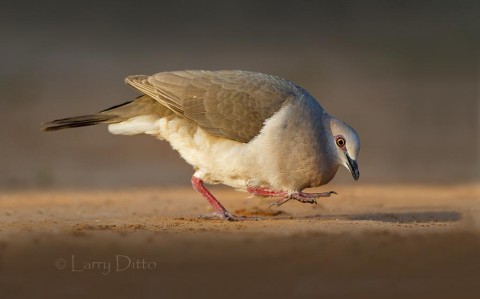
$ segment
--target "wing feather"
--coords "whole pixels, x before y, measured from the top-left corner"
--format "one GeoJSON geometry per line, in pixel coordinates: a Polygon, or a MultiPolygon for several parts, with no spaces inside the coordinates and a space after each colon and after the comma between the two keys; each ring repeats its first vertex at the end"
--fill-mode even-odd
{"type": "Polygon", "coordinates": [[[247,142],[254,138],[260,131],[265,121],[278,111],[285,103],[296,98],[300,95],[306,93],[303,89],[289,81],[265,74],[241,71],[178,71],[159,73],[151,76],[141,75],[127,77],[125,81],[134,88],[158,101],[179,116],[194,122],[204,129],[212,134],[241,142],[247,142]]]}

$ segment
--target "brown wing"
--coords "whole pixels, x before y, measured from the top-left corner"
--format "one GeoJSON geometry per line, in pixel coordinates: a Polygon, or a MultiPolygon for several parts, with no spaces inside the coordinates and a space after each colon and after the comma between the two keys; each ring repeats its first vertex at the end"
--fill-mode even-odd
{"type": "Polygon", "coordinates": [[[160,73],[150,76],[140,75],[126,77],[126,83],[143,93],[153,98],[170,109],[178,115],[194,122],[210,133],[219,136],[242,142],[247,142],[254,138],[260,131],[265,121],[281,108],[285,102],[296,97],[300,93],[305,91],[291,82],[270,75],[241,71],[178,71],[160,73]]]}

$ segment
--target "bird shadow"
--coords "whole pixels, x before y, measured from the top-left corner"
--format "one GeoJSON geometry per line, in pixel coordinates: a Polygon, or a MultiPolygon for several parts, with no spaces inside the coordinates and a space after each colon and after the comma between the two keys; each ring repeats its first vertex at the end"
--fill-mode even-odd
{"type": "Polygon", "coordinates": [[[455,222],[460,221],[462,217],[461,213],[454,211],[423,211],[421,212],[400,212],[378,213],[349,214],[325,215],[313,215],[304,217],[304,219],[337,219],[357,221],[373,221],[393,223],[416,223],[439,222],[455,222]]]}

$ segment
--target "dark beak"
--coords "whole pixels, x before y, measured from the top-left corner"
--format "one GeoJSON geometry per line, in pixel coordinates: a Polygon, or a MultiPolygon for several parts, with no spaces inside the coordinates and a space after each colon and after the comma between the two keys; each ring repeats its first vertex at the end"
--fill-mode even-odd
{"type": "Polygon", "coordinates": [[[355,181],[357,181],[358,180],[360,175],[357,162],[355,160],[351,159],[347,152],[346,154],[345,152],[346,157],[347,157],[349,169],[355,181]]]}

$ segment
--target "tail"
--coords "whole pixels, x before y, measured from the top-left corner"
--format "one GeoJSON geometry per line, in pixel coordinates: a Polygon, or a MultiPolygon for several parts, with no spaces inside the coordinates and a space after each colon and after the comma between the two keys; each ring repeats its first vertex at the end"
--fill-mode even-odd
{"type": "Polygon", "coordinates": [[[100,124],[110,124],[117,123],[136,116],[151,114],[165,114],[167,109],[149,96],[143,95],[136,98],[135,100],[126,102],[109,108],[94,114],[82,116],[59,119],[49,122],[43,124],[41,129],[44,131],[55,131],[64,129],[88,126],[100,124]]]}
{"type": "MultiPolygon", "coordinates": [[[[59,119],[49,122],[42,124],[42,131],[55,131],[64,129],[80,127],[89,126],[100,124],[109,124],[119,122],[125,119],[121,116],[122,108],[134,102],[135,101],[129,101],[122,104],[113,106],[98,113],[89,115],[59,119]]],[[[140,97],[135,100],[141,99],[140,97]]]]}
{"type": "Polygon", "coordinates": [[[60,119],[45,123],[41,126],[43,131],[55,131],[70,128],[82,127],[87,126],[95,125],[103,123],[114,123],[117,116],[115,115],[111,115],[98,113],[98,114],[87,115],[83,116],[60,119]]]}

